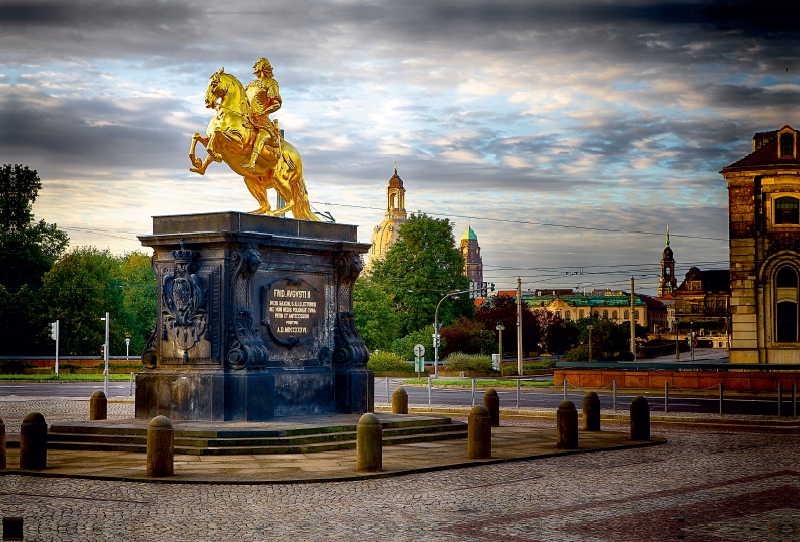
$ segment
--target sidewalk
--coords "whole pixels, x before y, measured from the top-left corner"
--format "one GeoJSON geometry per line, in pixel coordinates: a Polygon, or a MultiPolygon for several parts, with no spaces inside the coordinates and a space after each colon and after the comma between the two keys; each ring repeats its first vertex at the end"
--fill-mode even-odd
{"type": "Polygon", "coordinates": [[[356,473],[356,449],[305,454],[232,456],[174,456],[175,477],[157,479],[145,477],[147,455],[121,452],[100,452],[61,450],[48,450],[48,468],[44,471],[20,471],[17,467],[19,463],[19,448],[7,449],[7,469],[0,474],[24,474],[36,476],[126,481],[145,483],[159,482],[201,484],[317,483],[391,477],[400,475],[592,452],[654,445],[666,442],[664,438],[653,436],[651,441],[630,441],[630,433],[612,432],[579,432],[579,448],[574,450],[560,450],[556,448],[556,429],[541,429],[526,427],[502,426],[492,429],[492,459],[475,460],[466,458],[466,439],[387,446],[383,446],[383,471],[378,473],[356,473]]]}

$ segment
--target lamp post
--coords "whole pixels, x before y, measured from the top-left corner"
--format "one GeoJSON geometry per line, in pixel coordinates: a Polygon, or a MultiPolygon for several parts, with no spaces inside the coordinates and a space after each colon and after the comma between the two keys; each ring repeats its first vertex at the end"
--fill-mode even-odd
{"type": "MultiPolygon", "coordinates": [[[[438,355],[440,343],[439,331],[438,314],[439,309],[444,300],[450,297],[466,293],[471,293],[480,291],[484,288],[473,288],[465,290],[451,292],[445,295],[438,303],[435,312],[435,316],[433,340],[434,346],[434,378],[438,378],[438,355]]],[[[490,284],[491,291],[494,291],[494,284],[490,284]]]]}
{"type": "Polygon", "coordinates": [[[679,329],[678,327],[679,321],[676,317],[673,321],[673,323],[675,328],[676,338],[676,360],[680,360],[679,343],[679,329]]]}
{"type": "Polygon", "coordinates": [[[592,360],[592,339],[591,341],[593,325],[587,325],[588,334],[589,358],[589,362],[593,361],[592,360]]]}
{"type": "Polygon", "coordinates": [[[690,321],[690,330],[689,337],[691,356],[691,361],[694,362],[694,340],[693,325],[693,321],[690,321]]]}
{"type": "Polygon", "coordinates": [[[126,361],[130,360],[129,359],[129,350],[130,338],[126,337],[125,341],[126,345],[126,361]]]}
{"type": "Polygon", "coordinates": [[[502,337],[502,333],[505,328],[502,322],[498,322],[496,326],[496,330],[498,331],[499,336],[498,340],[499,346],[499,362],[501,373],[501,378],[503,375],[503,350],[502,337]]]}
{"type": "Polygon", "coordinates": [[[108,397],[109,391],[109,326],[110,320],[108,312],[105,312],[105,317],[100,319],[101,321],[105,321],[105,339],[103,351],[104,359],[104,365],[105,369],[104,374],[104,392],[106,397],[108,397]]]}

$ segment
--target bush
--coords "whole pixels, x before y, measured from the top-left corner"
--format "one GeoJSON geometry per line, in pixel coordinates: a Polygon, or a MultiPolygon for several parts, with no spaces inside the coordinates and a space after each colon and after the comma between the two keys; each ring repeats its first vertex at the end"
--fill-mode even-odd
{"type": "MultiPolygon", "coordinates": [[[[109,368],[113,370],[114,369],[123,369],[142,370],[145,368],[141,362],[124,362],[120,363],[116,362],[109,362],[109,368]]],[[[102,362],[90,367],[77,367],[80,368],[89,368],[105,370],[105,364],[102,362]]]]}
{"type": "Polygon", "coordinates": [[[492,371],[491,356],[475,354],[466,354],[462,352],[454,352],[445,358],[444,363],[444,370],[451,371],[492,371]]]}
{"type": "Polygon", "coordinates": [[[60,362],[59,365],[59,370],[60,372],[65,371],[69,371],[71,372],[75,370],[87,368],[81,365],[70,363],[64,363],[60,362]]]}
{"type": "Polygon", "coordinates": [[[367,366],[368,370],[384,372],[401,372],[414,373],[414,366],[405,362],[405,360],[393,352],[375,350],[370,356],[367,366]]]}
{"type": "Polygon", "coordinates": [[[25,369],[35,368],[36,366],[28,362],[23,361],[19,360],[12,360],[0,363],[0,371],[4,374],[23,374],[25,369]]]}
{"type": "Polygon", "coordinates": [[[589,349],[588,345],[582,345],[567,351],[565,358],[566,362],[582,362],[589,361],[589,349]]]}

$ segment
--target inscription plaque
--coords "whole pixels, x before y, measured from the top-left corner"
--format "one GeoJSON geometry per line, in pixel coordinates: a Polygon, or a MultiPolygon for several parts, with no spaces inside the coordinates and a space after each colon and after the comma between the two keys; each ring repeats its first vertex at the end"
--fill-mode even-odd
{"type": "Polygon", "coordinates": [[[306,342],[314,336],[320,321],[324,316],[324,301],[318,289],[303,279],[286,278],[275,281],[268,285],[264,286],[264,297],[262,323],[267,325],[271,337],[276,341],[286,346],[292,347],[306,342]]]}

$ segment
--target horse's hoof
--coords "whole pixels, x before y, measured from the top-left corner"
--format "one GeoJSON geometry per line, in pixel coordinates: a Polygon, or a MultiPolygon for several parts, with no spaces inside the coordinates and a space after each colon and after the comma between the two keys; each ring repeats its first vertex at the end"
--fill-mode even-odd
{"type": "Polygon", "coordinates": [[[262,207],[261,208],[248,212],[251,214],[268,214],[266,213],[270,210],[262,207]]]}
{"type": "Polygon", "coordinates": [[[197,173],[201,175],[204,175],[204,171],[200,169],[196,168],[190,168],[189,171],[197,173]]]}

